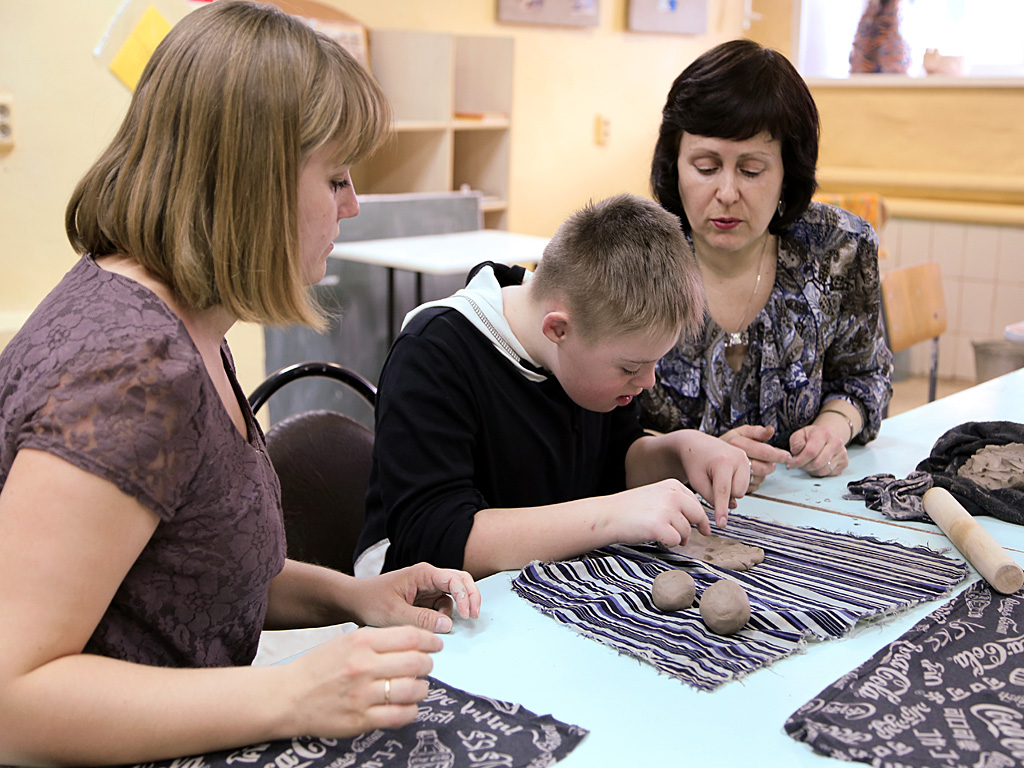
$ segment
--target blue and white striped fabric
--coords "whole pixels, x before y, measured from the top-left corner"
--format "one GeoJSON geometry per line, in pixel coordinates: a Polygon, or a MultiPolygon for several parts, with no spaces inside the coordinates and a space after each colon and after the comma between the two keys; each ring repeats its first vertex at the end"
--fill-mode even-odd
{"type": "Polygon", "coordinates": [[[653,664],[659,670],[706,692],[799,651],[808,640],[827,640],[844,636],[861,619],[889,614],[949,593],[968,574],[967,564],[924,547],[914,547],[844,534],[783,525],[731,514],[728,537],[765,549],[764,562],[745,573],[724,569],[652,546],[610,546],[569,561],[529,564],[513,581],[513,590],[547,614],[584,635],[653,664]],[[743,585],[751,602],[752,618],[745,628],[734,636],[717,636],[702,623],[697,606],[704,588],[725,576],[743,585]],[[697,583],[697,602],[692,609],[665,613],[652,606],[651,593],[654,576],[672,567],[686,569],[697,583]]]}

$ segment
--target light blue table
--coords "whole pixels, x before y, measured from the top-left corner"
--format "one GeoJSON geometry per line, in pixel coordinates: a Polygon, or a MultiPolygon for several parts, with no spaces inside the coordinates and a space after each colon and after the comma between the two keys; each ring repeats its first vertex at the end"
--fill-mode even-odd
{"type": "MultiPolygon", "coordinates": [[[[801,470],[787,470],[781,465],[766,479],[755,495],[761,498],[894,524],[880,513],[867,508],[863,502],[842,499],[849,482],[874,474],[887,473],[900,478],[907,476],[930,452],[937,439],[949,429],[968,421],[1005,421],[1024,422],[1024,368],[882,421],[879,437],[866,446],[854,445],[849,448],[850,465],[839,477],[813,478],[801,470]]],[[[978,517],[979,522],[1005,547],[1024,551],[1024,528],[989,517],[978,517]]],[[[897,525],[926,530],[936,530],[931,523],[902,522],[897,525]]]]}
{"type": "MultiPolygon", "coordinates": [[[[490,697],[517,702],[540,714],[549,714],[592,731],[560,766],[652,766],[691,765],[703,768],[747,766],[825,766],[833,763],[784,733],[782,726],[787,717],[826,686],[895,639],[940,605],[940,600],[924,604],[894,619],[861,625],[849,636],[835,641],[808,644],[807,652],[781,661],[707,694],[657,672],[655,668],[570,631],[510,591],[511,573],[502,573],[481,581],[482,616],[474,622],[458,622],[443,651],[435,657],[434,676],[450,684],[490,697]]],[[[759,498],[741,501],[743,513],[788,524],[839,530],[940,549],[949,545],[940,534],[814,511],[759,498]]],[[[977,578],[975,574],[956,591],[977,578]]],[[[1014,553],[1023,564],[1024,555],[1014,553]]]]}
{"type": "MultiPolygon", "coordinates": [[[[939,606],[940,601],[923,604],[896,618],[863,624],[842,640],[809,644],[806,651],[706,694],[659,673],[654,668],[573,633],[510,592],[511,573],[502,573],[481,581],[482,615],[474,622],[458,621],[442,652],[436,656],[434,675],[447,683],[487,696],[512,701],[588,729],[592,732],[561,765],[572,767],[691,765],[712,768],[719,766],[816,766],[839,765],[786,735],[781,727],[788,716],[842,674],[857,666],[939,606]]],[[[896,524],[856,502],[841,499],[847,481],[882,471],[904,477],[929,452],[936,438],[949,428],[967,420],[1024,420],[1024,374],[1021,370],[888,420],[877,442],[851,451],[851,467],[842,477],[821,481],[800,472],[776,471],[757,495],[740,501],[739,512],[759,518],[942,549],[950,545],[939,529],[929,524],[896,524]]],[[[983,522],[1020,563],[1024,564],[1024,531],[986,517],[983,522]]],[[[978,578],[974,571],[957,592],[978,578]]]]}

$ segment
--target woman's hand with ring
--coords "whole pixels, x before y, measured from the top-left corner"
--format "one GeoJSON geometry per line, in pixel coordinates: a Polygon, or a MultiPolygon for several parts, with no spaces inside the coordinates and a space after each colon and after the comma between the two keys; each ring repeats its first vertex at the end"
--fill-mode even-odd
{"type": "Polygon", "coordinates": [[[790,440],[792,459],[787,464],[787,469],[802,468],[810,475],[817,477],[839,475],[849,464],[846,448],[841,438],[824,426],[817,424],[811,424],[793,433],[790,440]]]}
{"type": "Polygon", "coordinates": [[[290,663],[266,668],[272,674],[279,675],[283,681],[275,685],[294,706],[286,728],[277,738],[285,738],[312,733],[324,736],[343,738],[379,728],[396,728],[413,721],[418,713],[417,705],[428,694],[428,683],[424,678],[431,672],[433,663],[429,654],[441,650],[443,642],[436,634],[411,626],[383,628],[364,628],[333,638],[290,663]]]}

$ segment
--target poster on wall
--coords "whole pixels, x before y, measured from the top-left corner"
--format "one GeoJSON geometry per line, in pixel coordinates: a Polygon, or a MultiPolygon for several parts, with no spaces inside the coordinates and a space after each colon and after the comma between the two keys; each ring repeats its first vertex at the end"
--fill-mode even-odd
{"type": "Polygon", "coordinates": [[[561,26],[597,26],[599,18],[599,0],[498,0],[498,21],[510,23],[528,23],[561,26]]]}
{"type": "Polygon", "coordinates": [[[182,0],[123,0],[111,17],[103,34],[93,49],[93,56],[115,76],[129,91],[133,91],[147,62],[159,43],[170,30],[190,9],[182,0]]]}
{"type": "Polygon", "coordinates": [[[631,31],[642,32],[688,34],[704,34],[707,30],[707,19],[708,15],[707,0],[629,0],[628,27],[631,31]]]}
{"type": "Polygon", "coordinates": [[[367,28],[362,23],[312,18],[303,18],[309,25],[333,39],[337,42],[369,71],[371,71],[367,28]]]}

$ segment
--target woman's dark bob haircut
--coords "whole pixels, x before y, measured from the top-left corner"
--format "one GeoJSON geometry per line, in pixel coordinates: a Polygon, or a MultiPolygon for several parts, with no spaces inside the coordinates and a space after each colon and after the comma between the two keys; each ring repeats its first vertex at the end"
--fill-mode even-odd
{"type": "Polygon", "coordinates": [[[652,162],[651,183],[654,196],[666,209],[680,217],[685,231],[691,229],[683,208],[678,185],[678,156],[681,136],[685,132],[692,135],[742,141],[766,132],[780,142],[784,172],[782,195],[784,203],[783,213],[775,215],[769,225],[771,234],[782,233],[805,212],[817,187],[815,176],[820,129],[818,111],[806,84],[791,63],[781,54],[749,40],[734,40],[719,45],[701,55],[677,77],[668,95],[652,162]]]}

